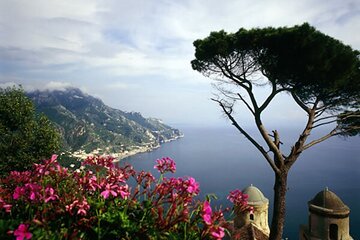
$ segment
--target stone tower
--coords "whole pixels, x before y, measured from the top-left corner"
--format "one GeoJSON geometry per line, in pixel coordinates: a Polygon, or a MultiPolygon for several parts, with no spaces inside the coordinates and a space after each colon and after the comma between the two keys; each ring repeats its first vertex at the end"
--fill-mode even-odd
{"type": "Polygon", "coordinates": [[[302,225],[300,228],[300,234],[299,239],[302,240],[353,240],[349,233],[349,218],[350,210],[335,193],[334,193],[326,188],[317,194],[312,200],[308,202],[309,210],[309,221],[308,225],[302,225]]]}
{"type": "Polygon", "coordinates": [[[252,225],[254,226],[263,233],[268,236],[270,232],[268,224],[268,211],[269,201],[257,187],[251,185],[243,190],[242,192],[248,195],[248,205],[254,208],[252,212],[248,211],[236,211],[236,217],[234,221],[234,228],[240,229],[252,225]]]}

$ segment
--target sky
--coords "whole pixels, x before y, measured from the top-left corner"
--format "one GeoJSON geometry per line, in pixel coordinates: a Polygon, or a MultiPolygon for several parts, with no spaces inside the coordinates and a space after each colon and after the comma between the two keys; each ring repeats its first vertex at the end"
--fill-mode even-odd
{"type": "MultiPolygon", "coordinates": [[[[103,100],[106,105],[126,111],[141,112],[144,116],[160,118],[166,123],[177,125],[192,124],[205,126],[229,124],[216,104],[210,100],[216,90],[211,86],[212,80],[191,69],[190,61],[194,58],[193,40],[205,38],[212,31],[224,30],[228,32],[235,32],[240,28],[291,26],[308,22],[319,30],[359,50],[360,46],[360,2],[356,0],[303,0],[299,1],[277,0],[125,0],[0,0],[0,87],[21,84],[26,90],[43,89],[63,89],[70,86],[79,88],[86,92],[103,100]]],[[[287,96],[280,96],[267,113],[270,123],[297,121],[303,114],[287,96]]],[[[250,123],[250,118],[241,116],[246,123],[250,123]]]]}

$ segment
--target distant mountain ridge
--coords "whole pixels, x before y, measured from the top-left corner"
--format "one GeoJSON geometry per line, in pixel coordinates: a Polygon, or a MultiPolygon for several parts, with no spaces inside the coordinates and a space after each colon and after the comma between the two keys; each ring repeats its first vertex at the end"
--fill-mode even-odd
{"type": "Polygon", "coordinates": [[[140,113],[134,112],[126,112],[112,108],[106,105],[99,99],[84,93],[79,89],[75,88],[68,88],[64,90],[40,91],[27,92],[27,95],[34,103],[38,112],[42,112],[54,123],[61,133],[65,149],[72,152],[79,151],[91,152],[100,149],[113,153],[119,153],[131,151],[141,148],[143,152],[159,146],[159,144],[178,138],[181,134],[179,130],[166,125],[159,120],[154,118],[144,118],[140,113]]]}

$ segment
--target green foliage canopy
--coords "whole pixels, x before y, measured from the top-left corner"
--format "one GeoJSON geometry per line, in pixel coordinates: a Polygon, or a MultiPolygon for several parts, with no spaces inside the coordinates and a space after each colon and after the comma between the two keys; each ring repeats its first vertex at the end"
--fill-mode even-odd
{"type": "MultiPolygon", "coordinates": [[[[255,146],[264,157],[275,173],[273,212],[271,228],[269,239],[274,240],[281,240],[284,227],[287,185],[287,178],[290,169],[303,151],[333,136],[339,135],[348,136],[354,136],[360,134],[360,52],[355,50],[337,40],[322,33],[306,23],[292,27],[252,29],[248,30],[241,28],[238,32],[230,34],[223,31],[213,32],[206,38],[194,41],[195,51],[195,59],[191,62],[192,68],[208,77],[214,78],[218,82],[216,86],[220,93],[214,101],[218,103],[224,113],[235,127],[255,146]],[[283,92],[289,93],[298,106],[306,112],[307,120],[303,130],[288,152],[281,148],[280,132],[273,130],[271,135],[263,122],[262,114],[276,96],[283,92]],[[234,108],[236,102],[240,102],[247,108],[254,118],[256,126],[264,142],[260,142],[249,133],[236,119],[234,108]],[[315,140],[308,138],[315,128],[332,124],[330,132],[315,140]],[[271,89],[263,101],[259,101],[253,88],[266,85],[271,89]]],[[[276,114],[289,114],[285,112],[276,114]]]]}
{"type": "MultiPolygon", "coordinates": [[[[194,42],[196,59],[191,62],[193,69],[211,77],[227,79],[238,85],[251,88],[254,83],[249,76],[259,71],[268,81],[276,92],[286,91],[292,94],[299,105],[303,108],[317,102],[319,106],[328,113],[335,111],[358,113],[360,89],[360,53],[339,41],[318,31],[306,23],[302,25],[292,27],[252,29],[248,30],[241,28],[237,33],[229,34],[223,31],[213,32],[206,38],[194,42]]],[[[339,126],[349,126],[350,119],[346,117],[346,124],[343,118],[338,118],[339,126]]],[[[351,133],[354,134],[354,128],[351,133]]]]}
{"type": "Polygon", "coordinates": [[[27,170],[33,163],[49,157],[60,148],[60,138],[58,133],[53,126],[51,122],[47,119],[45,115],[37,115],[31,100],[27,98],[21,88],[12,87],[4,89],[0,88],[0,169],[0,175],[4,175],[10,171],[15,170],[27,170]]]}

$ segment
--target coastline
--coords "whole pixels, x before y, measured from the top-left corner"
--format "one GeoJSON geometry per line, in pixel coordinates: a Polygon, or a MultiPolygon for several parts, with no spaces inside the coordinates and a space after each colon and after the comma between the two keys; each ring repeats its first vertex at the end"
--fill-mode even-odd
{"type": "Polygon", "coordinates": [[[89,153],[84,152],[86,151],[81,150],[71,153],[71,156],[82,160],[89,156],[94,155],[104,155],[111,156],[116,159],[112,162],[116,163],[120,162],[123,159],[140,153],[149,152],[157,149],[161,147],[162,144],[168,143],[172,141],[174,141],[180,138],[184,137],[184,134],[180,134],[180,135],[172,137],[172,138],[164,140],[164,141],[157,144],[158,145],[151,144],[144,146],[131,146],[134,148],[131,150],[126,150],[122,152],[114,153],[110,153],[106,151],[104,153],[102,149],[99,149],[101,148],[96,149],[89,153]]]}
{"type": "Polygon", "coordinates": [[[137,154],[146,152],[150,152],[157,149],[161,147],[162,144],[168,143],[179,139],[180,138],[184,137],[184,134],[180,134],[180,135],[166,140],[162,142],[155,146],[149,147],[150,146],[142,147],[137,148],[139,149],[130,150],[132,151],[127,151],[124,153],[119,153],[109,154],[112,156],[116,158],[117,159],[112,162],[116,163],[119,162],[123,159],[128,157],[133,156],[137,154]]]}

